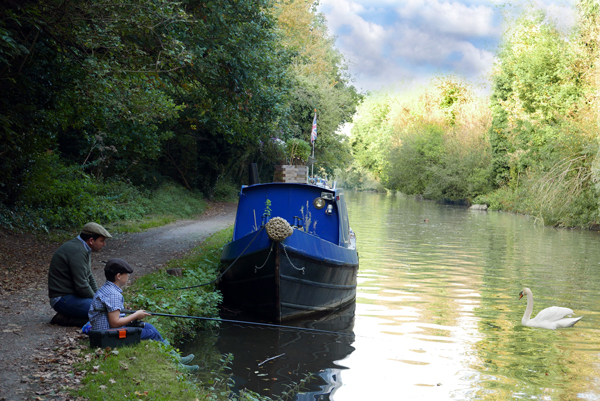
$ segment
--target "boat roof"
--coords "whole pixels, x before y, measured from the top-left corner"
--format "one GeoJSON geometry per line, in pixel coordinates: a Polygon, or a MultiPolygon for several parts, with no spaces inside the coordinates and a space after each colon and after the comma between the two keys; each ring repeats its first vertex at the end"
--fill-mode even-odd
{"type": "Polygon", "coordinates": [[[251,185],[242,185],[242,189],[258,187],[271,186],[277,186],[281,185],[288,186],[309,187],[316,188],[334,193],[338,193],[340,191],[344,192],[341,188],[331,189],[333,188],[326,187],[319,185],[310,184],[306,183],[301,183],[279,182],[273,182],[271,183],[262,183],[251,185]]]}

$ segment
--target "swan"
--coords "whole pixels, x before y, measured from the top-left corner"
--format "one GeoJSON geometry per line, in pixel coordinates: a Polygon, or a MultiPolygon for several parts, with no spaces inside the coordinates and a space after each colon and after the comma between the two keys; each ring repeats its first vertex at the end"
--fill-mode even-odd
{"type": "Polygon", "coordinates": [[[524,288],[519,295],[520,300],[525,294],[527,297],[527,307],[522,319],[522,325],[532,327],[552,329],[571,327],[575,325],[582,317],[572,318],[565,318],[565,316],[573,314],[573,310],[569,308],[552,306],[541,311],[531,320],[531,315],[533,308],[533,296],[532,291],[528,288],[524,288]]]}

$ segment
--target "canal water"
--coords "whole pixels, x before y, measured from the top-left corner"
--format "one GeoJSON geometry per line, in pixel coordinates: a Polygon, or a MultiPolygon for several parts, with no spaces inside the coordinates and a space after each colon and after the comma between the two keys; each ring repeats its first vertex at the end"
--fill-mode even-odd
{"type": "Polygon", "coordinates": [[[207,355],[200,363],[206,369],[218,362],[221,354],[233,353],[234,361],[229,366],[237,391],[244,388],[269,396],[280,395],[293,384],[310,375],[310,379],[292,399],[299,400],[497,400],[520,399],[555,400],[600,400],[600,234],[596,232],[542,227],[533,218],[506,213],[473,211],[464,207],[443,205],[399,195],[347,192],[347,199],[351,225],[357,236],[360,264],[356,304],[342,311],[297,325],[324,330],[339,331],[339,335],[224,324],[219,332],[201,334],[194,341],[185,345],[186,350],[207,355]],[[575,327],[553,331],[521,326],[526,299],[519,300],[518,293],[528,286],[534,293],[534,314],[549,306],[566,306],[583,318],[575,327]]]}

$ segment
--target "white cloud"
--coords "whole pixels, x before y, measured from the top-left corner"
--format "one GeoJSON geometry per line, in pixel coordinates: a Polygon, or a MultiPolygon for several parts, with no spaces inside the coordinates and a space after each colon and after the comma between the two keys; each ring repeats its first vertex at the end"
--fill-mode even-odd
{"type": "Polygon", "coordinates": [[[351,63],[350,72],[355,76],[357,88],[372,90],[400,82],[424,82],[435,74],[451,72],[460,74],[468,78],[475,78],[491,67],[493,55],[489,50],[483,49],[483,39],[496,41],[500,33],[493,22],[492,8],[481,5],[468,6],[457,2],[441,2],[437,0],[410,0],[400,3],[396,1],[377,1],[355,0],[322,0],[322,9],[326,16],[330,31],[337,36],[337,46],[351,63]]]}
{"type": "Polygon", "coordinates": [[[476,36],[494,36],[498,34],[498,30],[493,23],[493,9],[487,6],[479,5],[473,5],[469,6],[465,4],[457,2],[440,2],[436,0],[410,0],[405,2],[404,1],[402,6],[396,8],[398,15],[405,21],[421,21],[421,27],[445,34],[476,36]]]}
{"type": "Polygon", "coordinates": [[[538,0],[536,4],[545,11],[547,16],[550,20],[554,21],[559,28],[566,32],[570,30],[574,26],[576,18],[574,10],[571,4],[563,4],[547,3],[538,0]]]}
{"type": "MultiPolygon", "coordinates": [[[[330,32],[337,36],[336,44],[350,63],[349,70],[356,80],[355,84],[359,89],[372,90],[398,83],[423,83],[434,75],[442,73],[454,73],[473,81],[479,81],[488,74],[494,59],[494,51],[500,39],[502,12],[497,6],[505,0],[321,0],[320,10],[325,14],[330,32]]],[[[572,7],[574,0],[514,0],[504,10],[505,14],[533,4],[545,10],[549,18],[555,20],[565,31],[573,26],[575,19],[572,7]]]]}

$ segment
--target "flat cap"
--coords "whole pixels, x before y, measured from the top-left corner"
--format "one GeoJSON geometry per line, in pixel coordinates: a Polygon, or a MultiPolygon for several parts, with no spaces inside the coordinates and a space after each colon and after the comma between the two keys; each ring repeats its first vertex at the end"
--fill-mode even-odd
{"type": "Polygon", "coordinates": [[[104,269],[105,273],[110,273],[114,274],[121,273],[132,273],[133,269],[125,260],[118,258],[112,258],[107,261],[104,269]]]}
{"type": "Polygon", "coordinates": [[[99,224],[94,222],[89,222],[82,227],[81,233],[85,234],[96,235],[94,234],[100,235],[106,238],[112,238],[112,237],[106,229],[99,224]]]}

